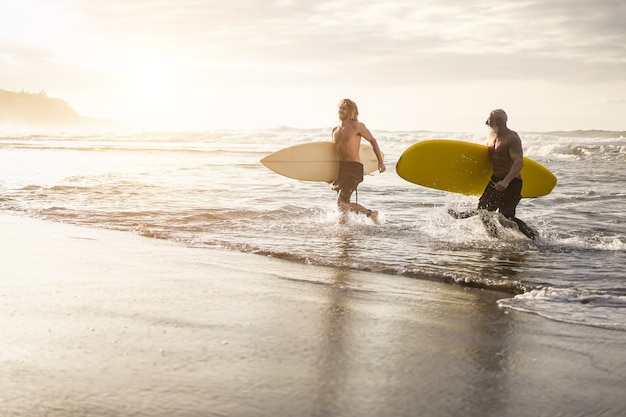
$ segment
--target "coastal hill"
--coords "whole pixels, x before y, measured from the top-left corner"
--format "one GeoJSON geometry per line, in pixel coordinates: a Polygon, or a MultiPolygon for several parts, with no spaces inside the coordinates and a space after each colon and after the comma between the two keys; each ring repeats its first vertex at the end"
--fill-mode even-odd
{"type": "Polygon", "coordinates": [[[16,127],[66,127],[75,126],[79,124],[81,120],[80,116],[64,100],[48,97],[44,91],[36,94],[25,92],[12,92],[0,89],[0,123],[7,123],[16,127]]]}

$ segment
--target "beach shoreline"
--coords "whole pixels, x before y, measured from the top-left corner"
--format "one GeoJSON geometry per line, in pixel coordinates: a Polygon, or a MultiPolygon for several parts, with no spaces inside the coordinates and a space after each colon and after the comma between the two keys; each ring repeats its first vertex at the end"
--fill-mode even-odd
{"type": "Polygon", "coordinates": [[[3,416],[376,416],[482,416],[623,415],[626,409],[623,393],[626,389],[626,333],[552,321],[537,316],[498,308],[497,300],[511,295],[499,292],[371,272],[313,266],[253,254],[187,247],[174,242],[143,237],[129,233],[50,222],[2,212],[0,227],[5,243],[0,258],[3,270],[0,294],[0,330],[4,340],[0,358],[3,376],[0,382],[0,411],[3,416]]]}

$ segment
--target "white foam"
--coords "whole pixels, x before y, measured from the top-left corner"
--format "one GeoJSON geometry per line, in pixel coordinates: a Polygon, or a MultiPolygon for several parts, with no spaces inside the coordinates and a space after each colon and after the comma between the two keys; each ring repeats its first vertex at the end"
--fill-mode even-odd
{"type": "Polygon", "coordinates": [[[542,289],[534,290],[516,296],[512,298],[504,299],[497,301],[500,307],[538,315],[548,319],[568,323],[586,325],[617,330],[626,331],[626,296],[595,293],[588,291],[579,291],[575,289],[563,289],[546,287],[542,289]]]}

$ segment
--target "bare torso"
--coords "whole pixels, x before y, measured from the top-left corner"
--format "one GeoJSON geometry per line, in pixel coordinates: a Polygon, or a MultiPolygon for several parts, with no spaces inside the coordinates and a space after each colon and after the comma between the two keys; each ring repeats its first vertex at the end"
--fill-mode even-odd
{"type": "Polygon", "coordinates": [[[361,135],[359,132],[359,124],[355,121],[341,123],[342,125],[335,127],[332,132],[332,137],[337,152],[341,161],[353,161],[360,162],[359,150],[360,150],[361,135]]]}
{"type": "MultiPolygon", "coordinates": [[[[515,160],[514,158],[522,158],[523,153],[522,151],[521,140],[518,134],[514,131],[508,130],[489,140],[488,146],[492,164],[494,176],[498,178],[505,178],[510,172],[515,160]]],[[[519,174],[514,177],[520,178],[519,174]]]]}

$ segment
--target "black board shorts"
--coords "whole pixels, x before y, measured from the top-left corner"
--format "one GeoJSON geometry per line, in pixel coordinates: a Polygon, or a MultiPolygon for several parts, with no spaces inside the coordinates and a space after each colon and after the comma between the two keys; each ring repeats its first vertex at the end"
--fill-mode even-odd
{"type": "Polygon", "coordinates": [[[338,192],[338,200],[349,204],[351,196],[357,188],[357,187],[363,180],[363,163],[352,161],[340,161],[340,165],[337,179],[333,184],[333,189],[338,192]]]}
{"type": "Polygon", "coordinates": [[[492,177],[479,200],[478,208],[493,211],[499,210],[504,216],[510,219],[514,218],[516,213],[516,207],[521,199],[522,180],[518,178],[513,179],[505,190],[501,192],[496,190],[495,184],[503,179],[501,178],[492,177]]]}

